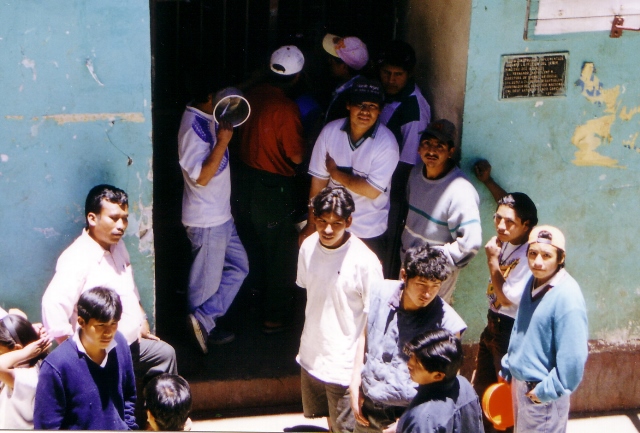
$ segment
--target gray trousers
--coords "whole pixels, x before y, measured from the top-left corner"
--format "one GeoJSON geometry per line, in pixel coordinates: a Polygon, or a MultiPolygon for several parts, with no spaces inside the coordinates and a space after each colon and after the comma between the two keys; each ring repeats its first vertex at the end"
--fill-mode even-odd
{"type": "Polygon", "coordinates": [[[526,383],[513,378],[511,383],[512,387],[512,398],[514,407],[515,429],[515,433],[562,433],[566,432],[570,404],[570,399],[569,395],[563,396],[557,400],[538,404],[533,403],[525,394],[528,392],[526,383]]]}

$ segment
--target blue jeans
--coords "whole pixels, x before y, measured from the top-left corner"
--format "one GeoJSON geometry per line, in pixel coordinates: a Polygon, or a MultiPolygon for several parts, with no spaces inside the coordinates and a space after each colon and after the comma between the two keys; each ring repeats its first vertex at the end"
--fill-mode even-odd
{"type": "Polygon", "coordinates": [[[205,228],[195,227],[186,227],[187,234],[192,246],[192,254],[194,259],[189,276],[189,308],[192,313],[205,328],[208,333],[215,327],[215,320],[225,314],[233,301],[248,273],[249,267],[247,255],[243,246],[237,234],[233,219],[218,226],[205,228]]]}

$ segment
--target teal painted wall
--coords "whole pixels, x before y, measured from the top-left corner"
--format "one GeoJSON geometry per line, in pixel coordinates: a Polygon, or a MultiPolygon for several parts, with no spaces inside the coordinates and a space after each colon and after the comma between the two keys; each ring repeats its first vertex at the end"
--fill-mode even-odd
{"type": "MultiPolygon", "coordinates": [[[[522,191],[530,195],[539,209],[540,222],[560,226],[567,238],[567,269],[581,285],[588,306],[591,338],[617,343],[640,337],[640,267],[637,263],[638,219],[640,212],[640,142],[635,139],[640,131],[640,116],[632,111],[640,106],[640,85],[637,54],[640,49],[640,34],[626,31],[620,39],[611,39],[607,31],[560,36],[544,40],[522,40],[527,1],[495,0],[474,0],[471,12],[471,24],[462,135],[462,166],[468,174],[477,158],[487,158],[493,166],[493,176],[507,191],[522,191]],[[569,52],[567,75],[567,95],[562,97],[499,101],[501,55],[564,52],[569,52]],[[593,62],[600,84],[600,102],[588,99],[576,83],[580,79],[584,62],[593,62]],[[583,146],[591,145],[599,155],[587,152],[576,157],[577,147],[572,140],[583,146]]],[[[462,274],[456,294],[456,307],[471,326],[466,338],[477,342],[487,308],[483,293],[488,276],[483,251],[462,274]]],[[[488,191],[472,177],[481,196],[484,241],[494,233],[491,217],[496,206],[488,191]]]]}
{"type": "Polygon", "coordinates": [[[34,320],[40,320],[40,299],[54,272],[57,256],[80,234],[84,224],[84,201],[89,188],[100,183],[111,183],[129,192],[130,222],[125,238],[132,261],[136,281],[146,310],[151,316],[154,299],[154,270],[153,233],[151,225],[152,191],[151,98],[149,2],[140,0],[79,1],[5,1],[0,8],[0,166],[0,219],[2,223],[0,247],[0,306],[21,308],[34,320]]]}

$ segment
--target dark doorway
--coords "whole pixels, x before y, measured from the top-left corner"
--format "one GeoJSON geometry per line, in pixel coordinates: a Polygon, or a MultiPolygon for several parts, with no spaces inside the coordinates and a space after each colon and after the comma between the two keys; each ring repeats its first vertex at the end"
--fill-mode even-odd
{"type": "MultiPolygon", "coordinates": [[[[351,35],[360,37],[367,45],[373,57],[380,45],[396,36],[398,9],[403,0],[181,0],[151,0],[153,156],[154,176],[154,221],[156,264],[156,305],[158,333],[177,348],[181,373],[189,379],[224,379],[286,375],[296,371],[295,357],[299,339],[298,329],[286,337],[265,337],[247,330],[254,313],[251,293],[242,290],[225,319],[238,335],[237,341],[221,348],[219,353],[201,357],[187,339],[185,294],[190,263],[190,246],[181,223],[182,177],[177,158],[177,133],[182,112],[188,100],[186,89],[191,72],[196,68],[209,74],[221,87],[238,83],[248,78],[253,71],[267,63],[270,53],[279,46],[294,43],[311,56],[306,65],[314,67],[313,60],[322,52],[321,39],[328,32],[343,36],[351,35]],[[258,355],[268,351],[267,359],[258,355]]],[[[318,82],[318,89],[326,85],[323,74],[319,70],[310,76],[318,82]]],[[[304,308],[303,297],[300,309],[304,308]]]]}

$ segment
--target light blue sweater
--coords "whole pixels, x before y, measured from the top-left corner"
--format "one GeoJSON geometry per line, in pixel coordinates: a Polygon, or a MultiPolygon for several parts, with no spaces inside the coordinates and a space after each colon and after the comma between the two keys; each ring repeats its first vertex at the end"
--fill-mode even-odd
{"type": "Polygon", "coordinates": [[[554,281],[555,284],[543,297],[533,301],[531,297],[532,277],[526,287],[522,297],[511,336],[508,353],[503,360],[503,367],[508,368],[512,376],[519,380],[537,382],[534,392],[541,402],[545,402],[555,400],[574,391],[581,381],[588,353],[588,328],[585,302],[578,283],[567,273],[563,270],[564,277],[554,281]]]}

